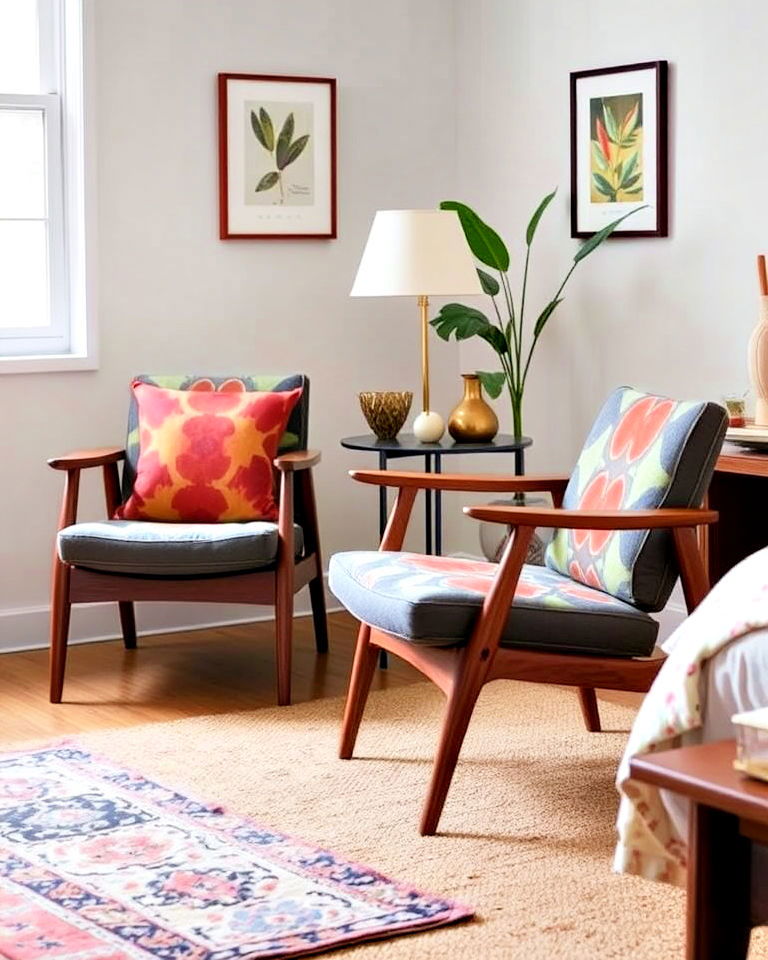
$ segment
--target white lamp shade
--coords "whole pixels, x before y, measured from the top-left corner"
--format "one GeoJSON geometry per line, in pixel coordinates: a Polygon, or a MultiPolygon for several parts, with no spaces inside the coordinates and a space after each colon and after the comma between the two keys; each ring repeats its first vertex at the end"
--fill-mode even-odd
{"type": "Polygon", "coordinates": [[[350,296],[447,296],[481,294],[482,290],[469,247],[456,212],[439,210],[385,210],[376,212],[350,296]]]}

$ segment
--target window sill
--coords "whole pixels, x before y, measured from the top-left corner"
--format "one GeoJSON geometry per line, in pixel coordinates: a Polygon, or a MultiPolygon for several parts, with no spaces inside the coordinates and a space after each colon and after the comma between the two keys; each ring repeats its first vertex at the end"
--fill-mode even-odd
{"type": "Polygon", "coordinates": [[[51,355],[17,356],[10,356],[0,357],[0,374],[16,374],[90,371],[98,369],[97,359],[94,355],[78,354],[53,354],[51,355]]]}

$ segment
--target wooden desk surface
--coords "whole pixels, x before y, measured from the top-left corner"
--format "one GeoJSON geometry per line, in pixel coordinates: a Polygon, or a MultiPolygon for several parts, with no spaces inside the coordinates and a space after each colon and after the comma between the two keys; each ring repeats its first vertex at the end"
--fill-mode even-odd
{"type": "Polygon", "coordinates": [[[768,454],[744,449],[726,442],[716,463],[715,471],[719,473],[731,473],[755,476],[768,476],[768,454]]]}
{"type": "Polygon", "coordinates": [[[726,740],[643,755],[632,759],[630,765],[631,776],[635,779],[662,787],[701,803],[759,823],[768,823],[768,783],[749,778],[734,769],[732,764],[736,753],[735,740],[726,740]]]}

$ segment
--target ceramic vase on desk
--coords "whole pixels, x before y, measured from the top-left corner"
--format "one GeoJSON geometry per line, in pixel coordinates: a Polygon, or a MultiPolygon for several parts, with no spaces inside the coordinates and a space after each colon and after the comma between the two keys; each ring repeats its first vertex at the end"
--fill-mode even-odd
{"type": "Polygon", "coordinates": [[[749,370],[752,387],[755,397],[755,413],[754,422],[755,426],[768,426],[768,275],[766,271],[766,259],[763,254],[757,257],[759,286],[761,294],[759,320],[750,338],[748,350],[749,370]]]}
{"type": "Polygon", "coordinates": [[[477,374],[462,374],[464,385],[464,394],[461,401],[450,414],[448,425],[449,433],[456,442],[471,443],[486,443],[493,439],[498,431],[498,420],[495,413],[483,397],[481,385],[477,374]]]}

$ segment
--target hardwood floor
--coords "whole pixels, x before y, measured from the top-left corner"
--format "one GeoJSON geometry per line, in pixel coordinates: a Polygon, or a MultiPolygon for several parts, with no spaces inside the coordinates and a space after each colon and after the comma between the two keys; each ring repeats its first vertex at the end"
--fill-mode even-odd
{"type": "MultiPolygon", "coordinates": [[[[0,745],[64,736],[90,730],[172,720],[186,717],[276,706],[276,684],[274,650],[274,625],[273,621],[139,638],[139,649],[126,652],[121,641],[75,645],[70,649],[62,704],[48,702],[48,654],[46,650],[0,655],[0,745]]],[[[320,657],[315,652],[311,617],[296,618],[293,675],[293,702],[346,694],[358,623],[344,612],[329,615],[330,652],[320,657]]],[[[397,658],[391,658],[388,671],[377,670],[373,684],[374,690],[425,680],[421,675],[397,658]]],[[[642,699],[641,695],[604,692],[600,698],[635,706],[642,699]]],[[[581,721],[574,702],[574,724],[581,721]]]]}
{"type": "MultiPolygon", "coordinates": [[[[276,706],[276,686],[273,621],[140,638],[138,650],[124,651],[122,640],[70,646],[62,704],[48,702],[48,653],[44,650],[0,655],[0,743],[6,745],[33,739],[57,737],[92,730],[271,706],[276,706]]],[[[293,676],[293,702],[343,695],[346,691],[358,625],[347,613],[329,615],[330,653],[320,656],[315,653],[311,617],[302,617],[295,620],[293,676]]],[[[385,671],[377,671],[373,689],[381,689],[423,679],[411,667],[397,660],[385,671]]]]}

